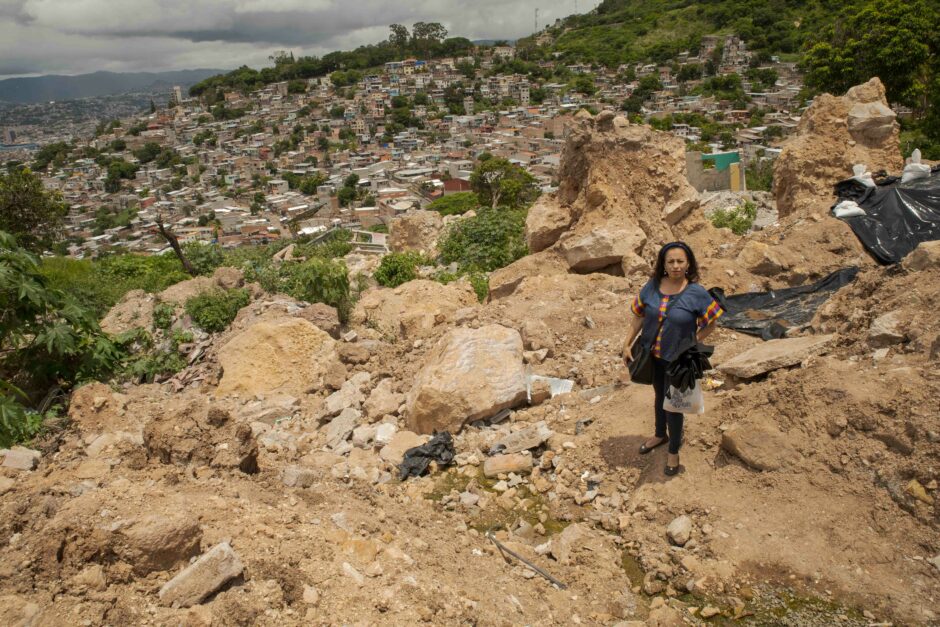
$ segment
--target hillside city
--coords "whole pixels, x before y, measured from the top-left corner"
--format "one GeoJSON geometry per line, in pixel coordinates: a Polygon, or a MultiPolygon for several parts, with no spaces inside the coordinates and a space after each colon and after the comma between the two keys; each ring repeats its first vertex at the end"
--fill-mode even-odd
{"type": "MultiPolygon", "coordinates": [[[[152,106],[150,114],[99,125],[95,137],[45,137],[43,142],[76,140],[89,156],[68,162],[53,159],[42,173],[45,188],[59,191],[70,208],[67,227],[68,254],[79,258],[117,249],[152,254],[168,249],[156,226],[158,215],[183,243],[201,241],[232,247],[318,233],[336,225],[357,226],[377,232],[371,238],[381,251],[390,219],[446,195],[470,190],[469,178],[476,158],[485,152],[522,166],[535,177],[544,192],[556,188],[559,159],[570,124],[579,110],[625,109],[637,120],[685,138],[689,149],[688,176],[698,190],[744,189],[744,171],[776,157],[775,143],[792,131],[799,119],[802,83],[795,64],[774,59],[759,67],[738,36],[706,36],[696,55],[684,51],[671,64],[632,64],[609,70],[587,64],[537,63],[547,73],[571,77],[567,82],[540,82],[520,73],[510,73],[516,50],[512,45],[479,46],[474,56],[420,60],[412,58],[386,63],[381,72],[361,76],[339,72],[308,80],[273,83],[250,93],[224,91],[224,100],[211,107],[176,86],[165,109],[152,106]],[[713,67],[714,76],[703,78],[703,67],[713,67]]],[[[31,141],[15,128],[3,128],[6,141],[31,141]]]]}

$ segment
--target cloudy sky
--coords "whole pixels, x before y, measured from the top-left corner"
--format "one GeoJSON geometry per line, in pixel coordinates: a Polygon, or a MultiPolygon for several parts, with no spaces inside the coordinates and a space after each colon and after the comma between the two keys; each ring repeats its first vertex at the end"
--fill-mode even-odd
{"type": "Polygon", "coordinates": [[[441,22],[452,35],[478,39],[510,39],[530,34],[534,26],[534,9],[539,8],[539,27],[575,12],[586,12],[598,4],[600,0],[408,0],[404,2],[383,0],[0,0],[0,77],[45,74],[76,74],[97,71],[155,71],[196,68],[233,68],[243,64],[262,68],[273,51],[290,49],[296,55],[323,53],[387,39],[390,23],[441,22]]]}

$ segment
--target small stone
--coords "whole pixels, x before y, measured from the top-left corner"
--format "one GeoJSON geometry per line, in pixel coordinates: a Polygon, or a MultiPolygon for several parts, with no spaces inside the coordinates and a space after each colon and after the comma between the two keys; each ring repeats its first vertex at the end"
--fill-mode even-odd
{"type": "Polygon", "coordinates": [[[354,581],[357,585],[361,587],[365,582],[365,577],[356,569],[352,565],[347,562],[343,562],[342,567],[343,573],[354,581]]]}
{"type": "Polygon", "coordinates": [[[929,505],[933,505],[934,498],[926,492],[924,488],[916,479],[912,479],[907,485],[905,489],[912,497],[929,505]]]}
{"type": "Polygon", "coordinates": [[[358,334],[355,330],[351,330],[341,336],[344,342],[355,342],[358,338],[358,334]]]}
{"type": "Polygon", "coordinates": [[[302,599],[304,603],[313,606],[318,606],[320,599],[320,595],[317,589],[314,586],[306,585],[305,584],[302,599]]]}
{"type": "Polygon", "coordinates": [[[715,616],[721,613],[719,609],[712,606],[706,606],[701,610],[700,615],[703,618],[707,619],[715,616]]]}
{"type": "Polygon", "coordinates": [[[685,514],[674,519],[668,526],[666,531],[669,538],[673,543],[679,546],[683,546],[690,540],[692,529],[692,521],[690,517],[685,514]]]}
{"type": "Polygon", "coordinates": [[[530,474],[533,465],[531,453],[525,452],[505,455],[497,455],[487,458],[484,463],[484,475],[488,478],[496,477],[498,475],[512,472],[530,474]]]}
{"type": "Polygon", "coordinates": [[[0,476],[0,495],[6,494],[10,490],[14,487],[15,483],[13,479],[5,477],[0,476]]]}
{"type": "Polygon", "coordinates": [[[18,446],[15,446],[11,449],[2,451],[4,458],[2,466],[19,470],[30,471],[36,468],[42,455],[39,451],[18,446]]]}
{"type": "Polygon", "coordinates": [[[227,542],[222,542],[211,549],[164,585],[159,591],[158,596],[164,605],[175,607],[189,607],[200,603],[226,583],[242,574],[243,566],[237,554],[227,542]]]}
{"type": "Polygon", "coordinates": [[[471,507],[476,505],[480,501],[480,496],[470,492],[466,491],[461,493],[459,498],[461,506],[467,507],[471,507]]]}
{"type": "Polygon", "coordinates": [[[313,484],[316,479],[316,475],[313,470],[294,465],[285,468],[282,472],[282,482],[289,487],[293,487],[306,488],[313,484]]]}
{"type": "Polygon", "coordinates": [[[875,620],[875,615],[869,611],[864,609],[863,613],[863,617],[869,620],[875,620]]]}

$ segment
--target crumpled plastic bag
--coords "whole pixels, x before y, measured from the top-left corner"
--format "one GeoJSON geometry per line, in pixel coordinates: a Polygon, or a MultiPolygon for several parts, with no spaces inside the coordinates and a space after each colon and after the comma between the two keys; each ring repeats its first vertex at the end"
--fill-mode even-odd
{"type": "Polygon", "coordinates": [[[435,461],[441,466],[447,466],[453,463],[455,451],[451,434],[446,431],[435,434],[427,443],[420,446],[411,448],[405,452],[403,460],[399,466],[400,481],[412,476],[417,477],[425,474],[431,462],[435,461]]]}
{"type": "Polygon", "coordinates": [[[700,382],[695,380],[695,385],[687,390],[681,391],[677,388],[670,385],[664,396],[663,405],[663,410],[685,414],[700,414],[704,413],[704,399],[700,382]]]}

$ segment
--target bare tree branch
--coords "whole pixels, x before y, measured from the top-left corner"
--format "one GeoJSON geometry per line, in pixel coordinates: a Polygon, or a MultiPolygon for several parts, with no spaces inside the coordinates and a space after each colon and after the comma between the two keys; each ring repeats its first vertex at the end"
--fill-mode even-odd
{"type": "Polygon", "coordinates": [[[166,228],[162,218],[162,214],[156,214],[156,221],[158,229],[161,235],[169,244],[180,261],[183,266],[185,271],[192,276],[196,276],[197,273],[189,261],[185,256],[180,246],[177,236],[166,228]]]}

